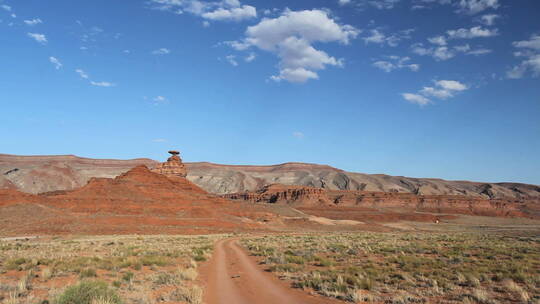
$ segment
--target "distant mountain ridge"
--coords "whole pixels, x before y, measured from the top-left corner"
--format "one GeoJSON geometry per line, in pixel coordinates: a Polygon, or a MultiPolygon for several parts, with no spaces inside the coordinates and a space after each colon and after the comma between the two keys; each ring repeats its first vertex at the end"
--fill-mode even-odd
{"type": "MultiPolygon", "coordinates": [[[[217,194],[224,194],[253,191],[270,184],[275,184],[307,186],[332,190],[345,190],[419,194],[420,195],[461,195],[495,199],[540,199],[540,186],[517,183],[492,183],[461,181],[449,181],[431,178],[416,178],[393,176],[381,174],[368,174],[348,172],[325,165],[298,163],[287,163],[269,166],[231,165],[223,165],[204,162],[185,163],[188,171],[188,179],[205,190],[217,194]]],[[[17,189],[24,192],[37,193],[60,190],[67,190],[83,187],[92,177],[102,177],[113,178],[139,165],[145,165],[151,168],[157,165],[156,161],[149,159],[122,160],[81,158],[73,155],[57,156],[23,156],[0,154],[0,189],[17,189]]]]}

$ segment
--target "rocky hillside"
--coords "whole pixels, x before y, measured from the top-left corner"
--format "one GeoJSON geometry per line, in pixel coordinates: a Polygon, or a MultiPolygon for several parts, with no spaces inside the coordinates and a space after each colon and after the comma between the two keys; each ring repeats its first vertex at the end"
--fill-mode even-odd
{"type": "Polygon", "coordinates": [[[348,208],[360,209],[367,211],[379,211],[387,209],[395,211],[410,212],[422,212],[475,215],[487,216],[540,218],[540,199],[529,199],[525,200],[511,199],[495,199],[458,195],[419,195],[411,193],[368,192],[364,191],[342,190],[331,190],[302,186],[289,186],[277,184],[262,187],[258,191],[227,194],[221,195],[227,199],[256,203],[264,203],[293,206],[297,208],[311,210],[315,207],[316,209],[332,211],[341,211],[348,208]]]}
{"type": "Polygon", "coordinates": [[[93,178],[84,186],[75,190],[47,192],[39,195],[22,193],[13,189],[0,190],[0,235],[30,235],[76,233],[90,234],[173,233],[191,234],[241,231],[266,230],[268,220],[278,217],[267,212],[260,206],[249,204],[240,208],[238,204],[206,192],[186,179],[179,177],[175,178],[152,172],[142,164],[113,179],[107,178],[93,178]]]}
{"type": "MultiPolygon", "coordinates": [[[[348,172],[328,166],[312,164],[292,163],[270,166],[237,166],[206,163],[186,163],[188,179],[208,192],[223,194],[257,190],[264,186],[277,183],[287,185],[296,185],[335,190],[345,190],[399,193],[409,193],[421,195],[456,195],[495,199],[540,199],[540,186],[515,183],[483,183],[464,181],[449,181],[438,179],[430,179],[401,177],[378,174],[365,174],[348,172]]],[[[39,193],[48,191],[73,189],[83,186],[93,177],[115,177],[138,165],[143,164],[153,168],[159,163],[149,159],[123,160],[100,160],[67,156],[17,156],[0,154],[0,188],[15,189],[30,193],[39,193]]]]}

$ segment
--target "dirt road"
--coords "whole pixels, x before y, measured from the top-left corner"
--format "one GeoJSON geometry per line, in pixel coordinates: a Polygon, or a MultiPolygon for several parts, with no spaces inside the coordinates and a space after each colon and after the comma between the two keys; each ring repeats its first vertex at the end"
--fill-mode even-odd
{"type": "Polygon", "coordinates": [[[344,303],[339,301],[310,295],[300,290],[292,288],[286,283],[281,281],[270,273],[263,271],[261,267],[257,265],[255,261],[247,255],[245,251],[240,247],[235,239],[226,239],[216,243],[212,258],[203,271],[203,277],[206,283],[204,303],[211,304],[270,304],[274,303],[279,304],[312,304],[335,303],[344,303]]]}

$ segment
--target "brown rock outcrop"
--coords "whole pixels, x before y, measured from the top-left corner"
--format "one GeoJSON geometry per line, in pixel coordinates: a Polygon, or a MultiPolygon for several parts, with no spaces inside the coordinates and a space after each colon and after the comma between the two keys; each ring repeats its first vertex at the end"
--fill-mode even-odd
{"type": "Polygon", "coordinates": [[[394,193],[359,191],[335,190],[328,190],[310,187],[277,185],[265,186],[257,191],[223,195],[223,197],[234,200],[242,200],[254,203],[267,203],[293,205],[297,207],[311,207],[319,205],[333,206],[339,208],[334,210],[354,208],[377,210],[385,209],[394,211],[443,213],[509,217],[517,217],[540,218],[540,201],[533,199],[524,200],[512,199],[489,199],[480,197],[457,195],[420,195],[409,193],[394,193]]]}
{"type": "Polygon", "coordinates": [[[169,177],[180,177],[185,178],[187,175],[187,171],[179,156],[180,152],[172,150],[168,152],[173,156],[168,158],[166,162],[158,164],[152,171],[156,173],[162,174],[169,177]]]}

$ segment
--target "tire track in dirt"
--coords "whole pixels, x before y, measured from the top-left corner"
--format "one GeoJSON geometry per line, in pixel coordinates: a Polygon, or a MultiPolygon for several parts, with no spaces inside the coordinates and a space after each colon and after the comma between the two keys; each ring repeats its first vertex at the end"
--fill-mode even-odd
{"type": "Polygon", "coordinates": [[[343,302],[318,296],[310,295],[300,290],[292,288],[285,282],[281,281],[270,273],[263,271],[252,258],[249,257],[246,253],[238,244],[237,239],[226,239],[217,242],[214,249],[214,253],[211,259],[203,271],[203,276],[206,284],[204,299],[204,303],[211,304],[297,304],[310,304],[343,303],[343,302]]]}

